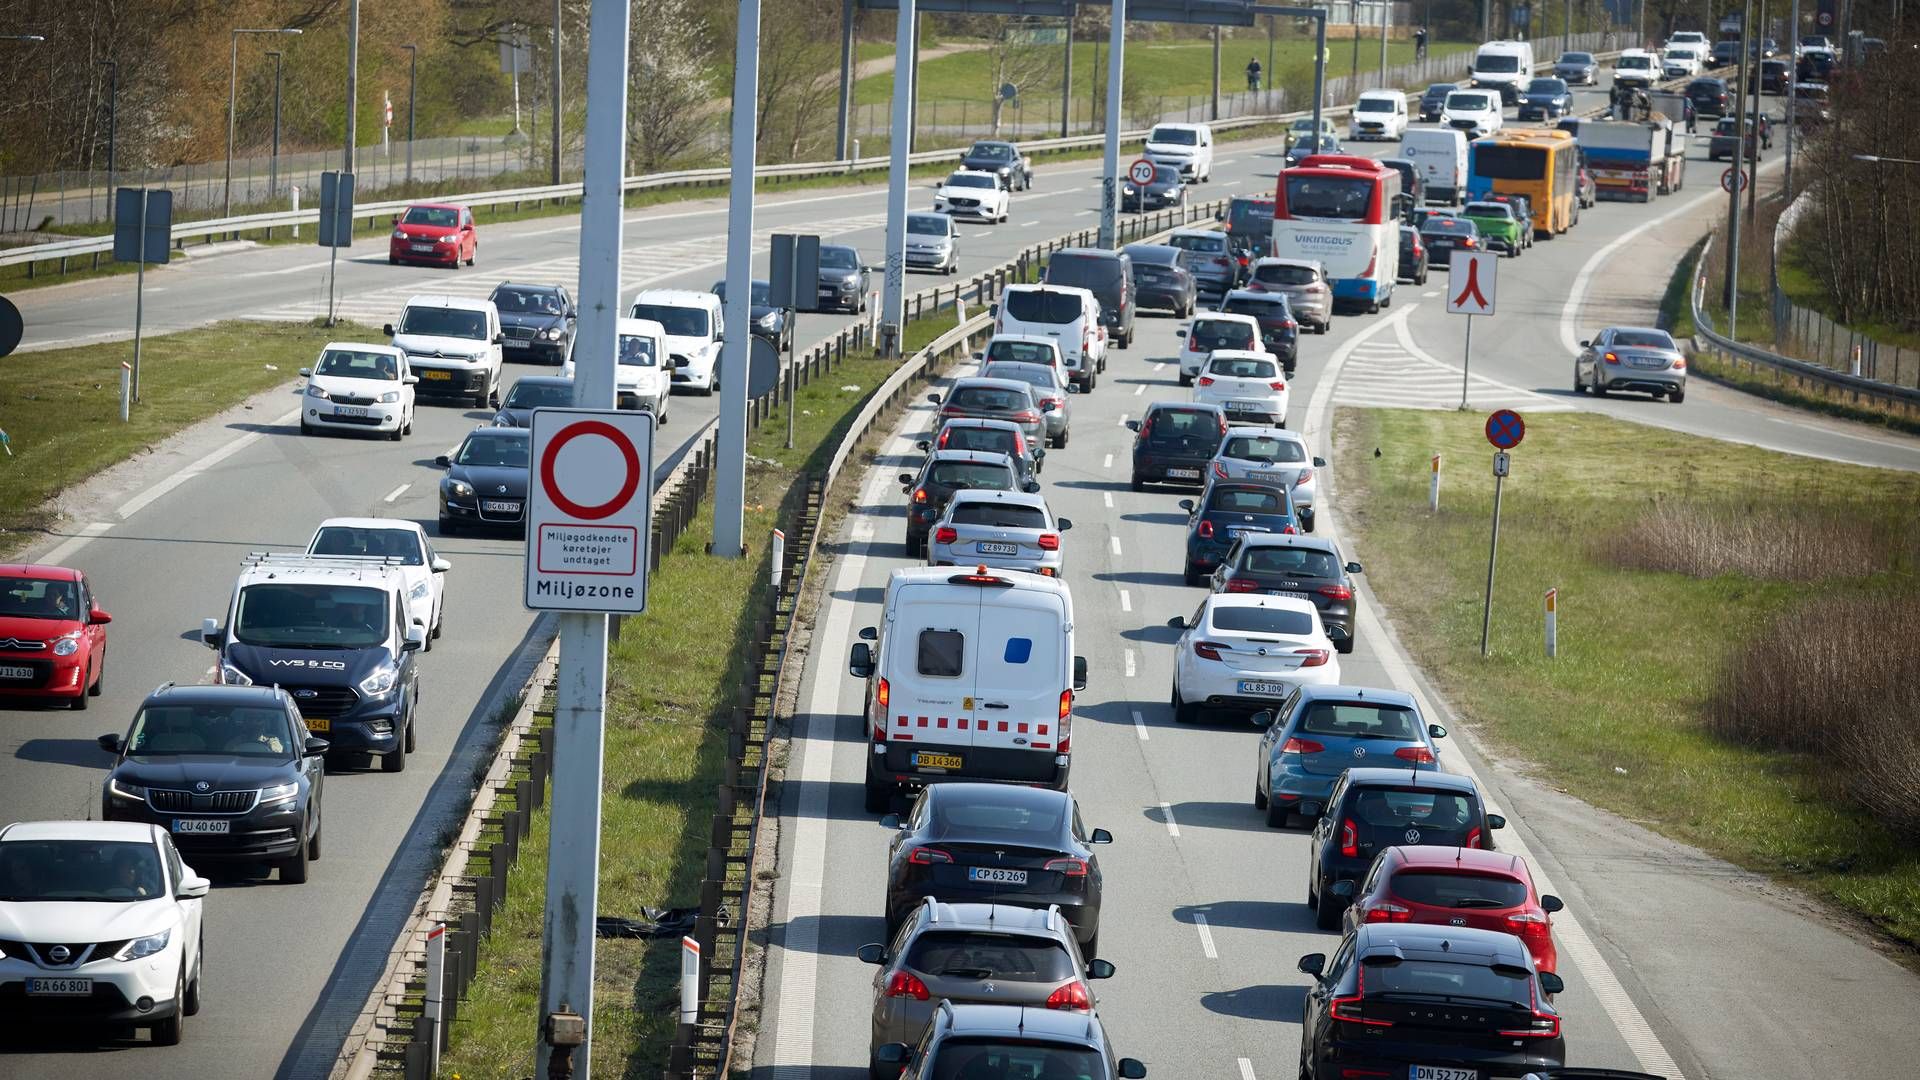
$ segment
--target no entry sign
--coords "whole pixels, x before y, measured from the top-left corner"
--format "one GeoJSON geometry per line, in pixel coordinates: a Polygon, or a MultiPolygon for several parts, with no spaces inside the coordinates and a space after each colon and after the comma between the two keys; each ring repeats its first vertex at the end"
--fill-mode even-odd
{"type": "Polygon", "coordinates": [[[650,413],[607,410],[537,409],[533,415],[524,602],[531,609],[615,613],[637,613],[645,611],[650,544],[654,419],[650,413]]]}

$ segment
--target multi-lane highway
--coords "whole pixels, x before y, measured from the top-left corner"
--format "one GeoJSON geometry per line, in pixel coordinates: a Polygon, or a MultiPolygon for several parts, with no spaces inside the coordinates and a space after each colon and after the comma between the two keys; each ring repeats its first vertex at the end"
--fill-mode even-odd
{"type": "MultiPolygon", "coordinates": [[[[1173,354],[1172,322],[1150,319],[1091,397],[1075,401],[1077,436],[1043,478],[1056,509],[1078,520],[1070,574],[1097,680],[1083,700],[1075,789],[1091,823],[1113,829],[1106,948],[1122,975],[1104,986],[1102,1010],[1122,1050],[1181,1076],[1280,1075],[1296,1046],[1297,954],[1326,947],[1300,907],[1304,838],[1262,830],[1245,799],[1250,733],[1229,728],[1173,728],[1166,713],[1168,619],[1196,602],[1164,555],[1179,542],[1173,494],[1126,491],[1127,433],[1118,421],[1152,400],[1185,396],[1158,361],[1173,354]]],[[[104,762],[92,736],[121,728],[141,695],[162,681],[200,679],[210,658],[193,631],[224,606],[244,551],[302,545],[321,517],[369,513],[432,520],[438,475],[430,461],[487,414],[426,407],[405,443],[298,437],[290,393],[276,392],[70,494],[71,529],[27,557],[86,567],[113,616],[107,691],[88,715],[10,710],[0,740],[0,820],[83,817],[96,807],[104,762]]],[[[224,877],[209,902],[206,1005],[178,1049],[141,1048],[139,1068],[161,1075],[246,1078],[324,1076],[464,798],[494,703],[537,649],[542,632],[518,603],[519,547],[513,540],[456,538],[440,548],[453,561],[445,636],[424,660],[420,749],[409,772],[329,775],[327,854],[304,887],[224,877]]],[[[1865,1075],[1892,1075],[1915,1054],[1912,980],[1851,939],[1762,896],[1731,872],[1482,767],[1518,826],[1614,981],[1579,970],[1567,995],[1569,1043],[1582,1061],[1634,1064],[1657,1042],[1690,1075],[1806,1075],[1815,1050],[1865,1075]],[[1759,1022],[1800,1013],[1806,1023],[1759,1022]]],[[[784,808],[782,887],[761,1056],[767,1063],[864,1067],[866,976],[851,949],[876,937],[882,833],[858,808],[857,687],[842,674],[846,640],[898,558],[897,497],[886,482],[908,444],[895,442],[851,519],[823,622],[796,726],[794,802],[784,808]]],[[[1502,313],[1476,333],[1474,402],[1536,410],[1579,407],[1817,456],[1920,469],[1920,444],[1777,411],[1697,383],[1685,406],[1572,397],[1567,343],[1613,317],[1645,321],[1678,251],[1714,209],[1710,171],[1697,161],[1686,193],[1648,206],[1602,204],[1571,234],[1503,266],[1502,313]]],[[[1294,425],[1321,432],[1334,405],[1451,405],[1458,389],[1459,327],[1441,311],[1436,286],[1408,289],[1385,316],[1341,318],[1331,336],[1304,338],[1294,425]]],[[[325,261],[312,248],[268,248],[189,262],[149,277],[148,328],[183,331],[222,318],[306,319],[325,310],[325,261]]],[[[341,263],[342,314],[378,326],[417,291],[485,295],[499,279],[575,282],[578,222],[557,217],[486,229],[478,267],[451,272],[388,266],[377,247],[341,263]]],[[[705,287],[720,276],[726,218],[720,204],[695,203],[628,215],[623,286],[705,287]]],[[[1092,163],[1046,167],[1005,226],[962,225],[963,269],[994,265],[1033,241],[1090,226],[1098,201],[1092,163]]],[[[101,279],[20,293],[30,345],[95,340],[124,332],[125,279],[101,279]]],[[[762,200],[755,231],[816,231],[878,254],[883,192],[864,188],[762,200]]],[[[1278,163],[1276,145],[1225,143],[1199,198],[1267,189],[1278,163]]],[[[20,1075],[97,1076],[109,1065],[98,1051],[35,1037],[10,1049],[20,1075]]],[[[1347,666],[1350,681],[1418,685],[1374,618],[1347,666]]],[[[718,399],[681,397],[668,433],[694,431],[718,399]]],[[[798,328],[803,347],[841,320],[807,315],[798,328]]]]}

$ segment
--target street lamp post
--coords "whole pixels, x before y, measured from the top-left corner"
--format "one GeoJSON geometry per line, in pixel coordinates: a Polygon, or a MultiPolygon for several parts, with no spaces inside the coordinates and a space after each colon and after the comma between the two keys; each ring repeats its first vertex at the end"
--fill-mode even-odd
{"type": "Polygon", "coordinates": [[[410,53],[408,106],[406,182],[411,183],[413,179],[413,161],[415,132],[414,128],[415,120],[417,59],[418,45],[405,43],[401,47],[410,53]]]}
{"type": "Polygon", "coordinates": [[[237,28],[232,31],[230,53],[229,120],[227,135],[226,158],[223,200],[223,217],[232,217],[231,187],[235,137],[237,90],[237,46],[239,36],[245,34],[274,34],[299,35],[303,32],[295,28],[263,28],[259,29],[237,28]]]}
{"type": "Polygon", "coordinates": [[[272,130],[269,173],[269,199],[274,198],[277,190],[277,162],[279,147],[281,120],[282,53],[278,50],[270,50],[265,53],[273,58],[275,67],[272,130]]]}
{"type": "Polygon", "coordinates": [[[109,221],[113,220],[115,198],[113,194],[115,166],[116,137],[117,79],[117,61],[108,60],[101,62],[108,70],[107,160],[106,167],[107,208],[109,221]]]}

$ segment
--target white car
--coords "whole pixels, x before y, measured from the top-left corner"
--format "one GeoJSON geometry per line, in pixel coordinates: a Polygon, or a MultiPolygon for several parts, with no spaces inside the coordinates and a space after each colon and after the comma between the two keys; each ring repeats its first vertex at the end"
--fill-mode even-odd
{"type": "Polygon", "coordinates": [[[452,569],[451,563],[439,557],[423,527],[410,519],[340,517],[324,520],[309,541],[308,555],[397,559],[405,587],[409,622],[427,629],[423,651],[431,651],[433,640],[441,636],[444,612],[445,574],[452,569]]]}
{"type": "Polygon", "coordinates": [[[1216,405],[1222,409],[1229,423],[1285,427],[1289,401],[1288,385],[1276,359],[1264,351],[1217,349],[1210,356],[1193,386],[1191,400],[1196,403],[1216,405]]]}
{"type": "Polygon", "coordinates": [[[1197,316],[1186,327],[1175,331],[1182,343],[1176,359],[1180,385],[1187,386],[1200,376],[1202,367],[1215,350],[1227,349],[1257,352],[1261,350],[1261,334],[1258,322],[1252,315],[1217,312],[1197,316]]]}
{"type": "MultiPolygon", "coordinates": [[[[1316,470],[1327,467],[1324,459],[1311,456],[1303,435],[1271,427],[1231,425],[1209,467],[1213,480],[1249,480],[1288,488],[1297,511],[1314,507],[1317,488],[1316,470]]],[[[1313,516],[1301,514],[1302,528],[1311,533],[1313,516]]]]}
{"type": "Polygon", "coordinates": [[[1175,674],[1170,696],[1176,720],[1187,724],[1198,719],[1202,709],[1226,709],[1249,713],[1273,708],[1299,685],[1332,685],[1341,682],[1338,655],[1312,600],[1259,594],[1209,593],[1191,618],[1174,617],[1167,625],[1183,631],[1176,644],[1175,674]]]}
{"type": "Polygon", "coordinates": [[[405,352],[389,345],[331,342],[324,346],[313,368],[300,368],[299,374],[308,379],[301,401],[300,432],[308,435],[317,430],[348,430],[377,432],[397,441],[413,429],[417,376],[412,373],[405,352]]]}
{"type": "Polygon", "coordinates": [[[1404,134],[1409,121],[1406,94],[1396,90],[1369,90],[1360,95],[1350,115],[1349,140],[1382,139],[1399,141],[1404,134]]]}
{"type": "Polygon", "coordinates": [[[1156,125],[1149,133],[1143,148],[1143,156],[1157,165],[1167,165],[1178,169],[1183,177],[1197,183],[1210,181],[1213,161],[1213,141],[1210,127],[1203,123],[1164,123],[1156,125]]]}
{"type": "Polygon", "coordinates": [[[0,979],[0,984],[21,995],[9,1007],[10,1018],[80,1019],[110,1027],[146,1026],[155,1045],[178,1045],[185,1018],[201,1011],[202,907],[211,883],[183,863],[164,828],[143,822],[43,821],[11,824],[0,830],[0,979]]]}
{"type": "MultiPolygon", "coordinates": [[[[677,365],[678,361],[666,359],[664,346],[665,332],[661,324],[646,319],[622,318],[615,321],[618,345],[616,373],[616,408],[651,412],[659,426],[667,425],[671,394],[670,364],[677,365]]],[[[570,356],[562,365],[561,376],[570,379],[576,378],[575,359],[570,356]]]]}
{"type": "Polygon", "coordinates": [[[1661,57],[1661,69],[1663,76],[1669,79],[1698,76],[1701,70],[1701,47],[1688,45],[1670,45],[1661,57]]]}
{"type": "Polygon", "coordinates": [[[933,211],[956,217],[968,217],[996,223],[1005,222],[1009,215],[1010,193],[1002,187],[996,174],[961,169],[951,175],[936,188],[933,211]]]}
{"type": "Polygon", "coordinates": [[[1622,51],[1616,59],[1612,72],[1612,78],[1615,85],[1646,89],[1656,81],[1659,74],[1660,65],[1655,55],[1647,51],[1634,49],[1622,51]]]}
{"type": "Polygon", "coordinates": [[[649,289],[637,294],[627,317],[657,323],[663,328],[666,353],[674,366],[667,371],[673,387],[684,387],[710,396],[719,387],[721,344],[723,336],[723,308],[721,298],[714,293],[689,290],[649,289]]]}
{"type": "Polygon", "coordinates": [[[1668,39],[1666,44],[1670,47],[1681,45],[1688,45],[1703,50],[1710,49],[1710,44],[1704,32],[1698,31],[1675,31],[1668,39]]]}
{"type": "Polygon", "coordinates": [[[1503,112],[1499,94],[1495,90],[1457,90],[1449,94],[1442,108],[1440,122],[1442,126],[1466,132],[1468,139],[1476,139],[1500,130],[1503,125],[1503,112]]]}

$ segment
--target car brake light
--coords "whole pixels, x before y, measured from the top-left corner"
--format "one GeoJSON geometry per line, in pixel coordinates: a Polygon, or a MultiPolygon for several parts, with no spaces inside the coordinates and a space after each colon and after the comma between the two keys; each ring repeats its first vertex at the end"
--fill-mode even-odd
{"type": "Polygon", "coordinates": [[[951,864],[953,860],[950,854],[940,849],[928,847],[917,847],[911,850],[909,857],[909,864],[915,865],[951,864]]]}
{"type": "Polygon", "coordinates": [[[1217,256],[1212,259],[1213,265],[1225,266],[1229,265],[1229,261],[1226,258],[1217,256]]]}
{"type": "Polygon", "coordinates": [[[1411,922],[1411,913],[1409,909],[1400,905],[1384,902],[1368,907],[1365,912],[1364,921],[1369,923],[1392,922],[1411,922]]]}
{"type": "MultiPolygon", "coordinates": [[[[1061,692],[1058,704],[1058,718],[1064,725],[1071,717],[1073,701],[1073,691],[1069,689],[1061,692]]],[[[1064,736],[1061,741],[1061,750],[1066,750],[1066,741],[1064,736]]],[[[1062,735],[1066,734],[1063,726],[1062,735]]]]}
{"type": "Polygon", "coordinates": [[[1075,857],[1062,857],[1048,860],[1041,869],[1058,872],[1069,877],[1083,877],[1088,875],[1088,866],[1086,860],[1075,857]]]}
{"type": "Polygon", "coordinates": [[[1506,917],[1511,932],[1525,939],[1536,940],[1547,939],[1550,935],[1550,926],[1547,916],[1541,912],[1519,912],[1506,917]]]}
{"type": "Polygon", "coordinates": [[[1276,391],[1283,391],[1288,387],[1284,380],[1277,380],[1269,383],[1269,389],[1276,391]]]}
{"type": "Polygon", "coordinates": [[[1197,534],[1200,538],[1207,539],[1214,537],[1215,533],[1215,528],[1213,523],[1209,520],[1202,519],[1198,524],[1197,529],[1197,534]]]}
{"type": "Polygon", "coordinates": [[[1015,432],[1015,445],[1016,455],[1024,456],[1026,453],[1026,449],[1024,441],[1024,437],[1020,432],[1015,432]]]}
{"type": "Polygon", "coordinates": [[[1345,585],[1327,585],[1315,590],[1321,595],[1334,600],[1350,600],[1352,596],[1352,591],[1350,587],[1345,585]]]}
{"type": "Polygon", "coordinates": [[[1472,237],[1463,237],[1460,241],[1461,246],[1470,249],[1476,247],[1476,238],[1472,237]]]}
{"type": "Polygon", "coordinates": [[[943,430],[940,435],[937,445],[939,449],[943,449],[947,448],[949,439],[951,435],[951,430],[943,430]]]}
{"type": "Polygon", "coordinates": [[[1530,992],[1532,1017],[1525,1028],[1498,1031],[1501,1036],[1525,1038],[1527,1037],[1552,1038],[1558,1037],[1560,1033],[1560,1020],[1556,1014],[1541,1012],[1537,1005],[1537,997],[1530,992]]]}
{"type": "Polygon", "coordinates": [[[1357,857],[1357,830],[1354,822],[1349,818],[1342,821],[1340,832],[1340,854],[1345,857],[1357,857]]]}
{"type": "Polygon", "coordinates": [[[1301,469],[1295,482],[1295,486],[1303,485],[1312,481],[1313,477],[1313,471],[1311,467],[1301,469]]]}
{"type": "Polygon", "coordinates": [[[1436,760],[1430,749],[1424,746],[1410,746],[1397,749],[1394,754],[1397,759],[1411,761],[1426,764],[1433,764],[1436,760]]]}
{"type": "Polygon", "coordinates": [[[1059,550],[1060,544],[1060,536],[1055,533],[1042,533],[1038,539],[1039,546],[1042,550],[1053,551],[1059,550]]]}
{"type": "Polygon", "coordinates": [[[1050,994],[1045,1003],[1045,1007],[1049,1009],[1090,1012],[1092,1008],[1091,996],[1086,983],[1076,980],[1058,988],[1050,994]]]}
{"type": "Polygon", "coordinates": [[[1219,651],[1223,646],[1219,643],[1204,641],[1193,642],[1193,648],[1195,655],[1203,659],[1217,661],[1221,659],[1219,651]]]}
{"type": "Polygon", "coordinates": [[[1473,827],[1467,835],[1465,846],[1469,848],[1477,848],[1481,847],[1482,829],[1478,827],[1473,827]]]}
{"type": "Polygon", "coordinates": [[[1223,463],[1216,461],[1212,463],[1212,470],[1215,476],[1221,479],[1230,479],[1229,475],[1223,463]]]}
{"type": "Polygon", "coordinates": [[[1304,739],[1294,736],[1287,739],[1280,749],[1280,753],[1285,754],[1296,753],[1301,754],[1320,753],[1324,751],[1324,745],[1318,742],[1304,739]]]}
{"type": "Polygon", "coordinates": [[[1328,661],[1330,654],[1329,650],[1308,648],[1294,650],[1293,655],[1304,657],[1301,663],[1300,667],[1312,667],[1325,665],[1328,661]]]}
{"type": "Polygon", "coordinates": [[[1297,330],[1298,326],[1297,322],[1290,318],[1281,321],[1281,328],[1288,330],[1297,330]]]}
{"type": "Polygon", "coordinates": [[[956,542],[958,538],[957,528],[943,526],[936,530],[934,539],[936,543],[948,544],[956,542]]]}
{"type": "Polygon", "coordinates": [[[902,971],[892,975],[886,988],[885,997],[910,997],[920,1001],[928,1001],[930,996],[928,989],[922,980],[910,973],[902,971]]]}
{"type": "Polygon", "coordinates": [[[1609,364],[1618,365],[1620,362],[1619,356],[1611,351],[1607,351],[1603,356],[1603,360],[1609,364]]]}
{"type": "Polygon", "coordinates": [[[1037,422],[1040,418],[1040,414],[1030,411],[1021,411],[1010,415],[1009,420],[1018,423],[1030,423],[1037,422]]]}
{"type": "Polygon", "coordinates": [[[1215,380],[1209,376],[1202,376],[1197,381],[1197,385],[1202,387],[1212,385],[1215,380]]]}
{"type": "Polygon", "coordinates": [[[1298,535],[1299,531],[1297,527],[1291,523],[1282,528],[1281,533],[1284,535],[1298,535]]]}
{"type": "Polygon", "coordinates": [[[1337,996],[1330,1001],[1330,1013],[1334,1019],[1374,1026],[1392,1026],[1392,1021],[1367,1018],[1358,1014],[1364,1004],[1364,968],[1356,974],[1356,988],[1354,994],[1337,996]]]}
{"type": "Polygon", "coordinates": [[[917,503],[923,503],[927,502],[929,497],[925,487],[916,488],[913,494],[913,501],[917,503]]]}
{"type": "Polygon", "coordinates": [[[1234,593],[1250,593],[1259,591],[1260,587],[1258,583],[1248,579],[1229,579],[1226,584],[1225,592],[1234,593]]]}

